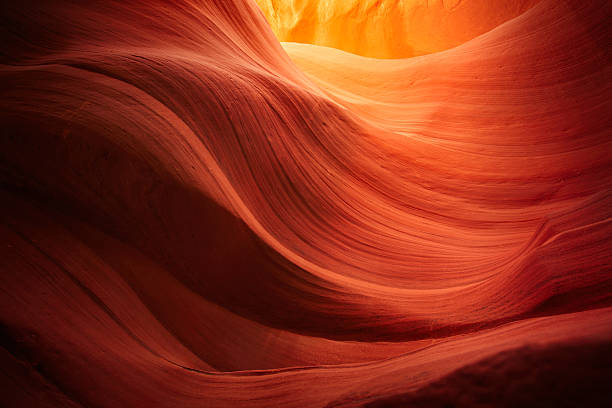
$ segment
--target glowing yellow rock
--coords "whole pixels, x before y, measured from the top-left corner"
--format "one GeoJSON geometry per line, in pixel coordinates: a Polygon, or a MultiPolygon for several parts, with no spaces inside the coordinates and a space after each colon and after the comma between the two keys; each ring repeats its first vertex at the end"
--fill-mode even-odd
{"type": "Polygon", "coordinates": [[[435,52],[451,48],[475,37],[520,14],[540,0],[533,0],[320,0],[256,0],[280,41],[308,43],[332,47],[365,56],[381,58],[405,58],[435,52]]]}

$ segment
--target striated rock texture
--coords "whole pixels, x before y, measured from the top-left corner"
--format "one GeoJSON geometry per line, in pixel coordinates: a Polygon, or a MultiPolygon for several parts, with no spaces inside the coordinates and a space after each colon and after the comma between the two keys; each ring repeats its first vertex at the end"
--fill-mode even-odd
{"type": "MultiPolygon", "coordinates": [[[[409,59],[381,61],[311,44],[279,44],[255,2],[244,0],[168,1],[75,0],[3,2],[0,38],[0,281],[0,402],[9,407],[344,407],[374,406],[610,406],[610,347],[612,343],[612,67],[610,57],[612,5],[608,2],[543,0],[516,17],[499,10],[509,21],[450,50],[409,59]]],[[[516,2],[516,15],[526,3],[516,2]]]]}
{"type": "Polygon", "coordinates": [[[256,0],[280,41],[306,43],[336,48],[359,55],[378,58],[406,58],[449,49],[480,35],[526,11],[540,0],[326,0],[256,0]]]}

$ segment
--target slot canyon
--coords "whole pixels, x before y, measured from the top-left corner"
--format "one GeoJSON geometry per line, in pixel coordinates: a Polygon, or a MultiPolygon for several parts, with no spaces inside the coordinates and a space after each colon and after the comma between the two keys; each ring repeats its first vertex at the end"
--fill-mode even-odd
{"type": "Polygon", "coordinates": [[[612,400],[612,3],[608,0],[25,0],[1,2],[0,40],[0,407],[318,408],[383,407],[610,407],[612,400]]]}

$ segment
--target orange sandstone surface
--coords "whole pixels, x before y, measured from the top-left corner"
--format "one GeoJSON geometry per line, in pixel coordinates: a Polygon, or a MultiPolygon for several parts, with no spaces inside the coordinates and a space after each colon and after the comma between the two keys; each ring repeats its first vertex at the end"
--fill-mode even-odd
{"type": "Polygon", "coordinates": [[[306,43],[336,48],[359,55],[380,58],[406,58],[449,49],[480,35],[521,14],[536,4],[538,0],[357,0],[256,0],[274,32],[280,41],[306,43]]]}
{"type": "MultiPolygon", "coordinates": [[[[279,43],[256,3],[250,0],[27,1],[1,4],[0,62],[0,405],[11,407],[275,407],[609,406],[610,401],[612,326],[612,95],[610,51],[612,6],[605,0],[589,1],[487,2],[487,13],[500,19],[471,23],[459,45],[445,40],[426,50],[434,53],[406,59],[375,59],[313,44],[279,43]]],[[[431,2],[431,9],[447,12],[482,3],[464,1],[453,7],[431,2]]]]}

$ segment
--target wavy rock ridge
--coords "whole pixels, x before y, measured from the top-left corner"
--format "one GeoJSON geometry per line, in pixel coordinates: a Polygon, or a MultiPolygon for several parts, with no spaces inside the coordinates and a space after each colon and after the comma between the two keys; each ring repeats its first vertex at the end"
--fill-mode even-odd
{"type": "MultiPolygon", "coordinates": [[[[545,371],[534,373],[534,384],[575,384],[574,392],[560,395],[563,401],[595,404],[610,398],[601,382],[612,374],[603,357],[612,337],[611,204],[610,4],[604,1],[542,1],[498,27],[450,50],[410,59],[377,60],[311,44],[279,44],[254,1],[108,1],[29,1],[4,5],[0,60],[0,117],[4,136],[0,138],[1,242],[2,399],[10,406],[286,407],[443,405],[474,406],[452,391],[482,371],[500,388],[535,361],[559,371],[562,361],[572,361],[574,372],[548,379],[545,371]],[[583,372],[588,384],[575,380],[583,372]]],[[[512,392],[499,395],[498,406],[517,404],[512,392]]],[[[520,404],[543,404],[529,397],[531,390],[520,404]]]]}

